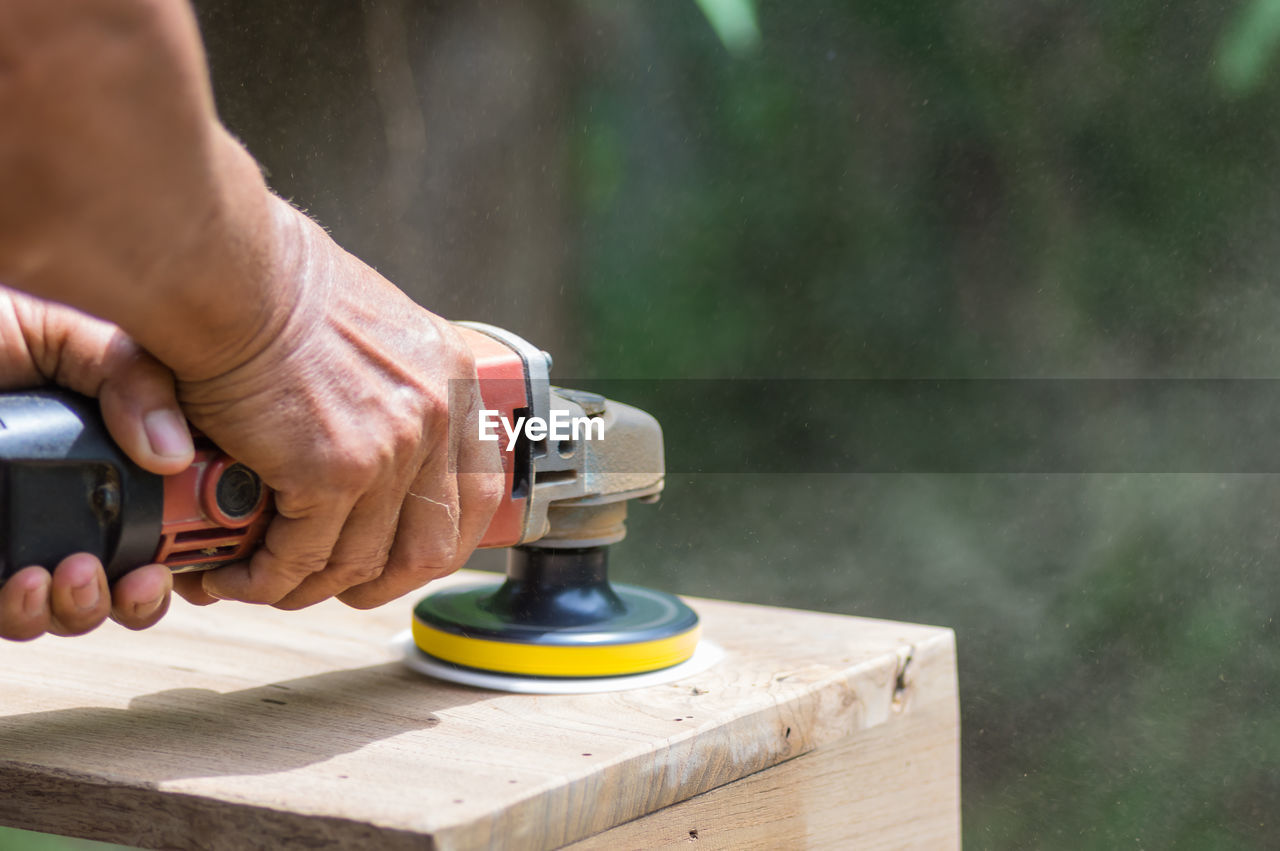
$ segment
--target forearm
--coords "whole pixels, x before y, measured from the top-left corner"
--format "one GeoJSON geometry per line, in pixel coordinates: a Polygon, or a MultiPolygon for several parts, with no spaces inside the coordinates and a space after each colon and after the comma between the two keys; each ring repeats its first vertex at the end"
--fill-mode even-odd
{"type": "Polygon", "coordinates": [[[175,369],[207,369],[269,331],[280,310],[263,296],[287,297],[290,234],[294,227],[268,192],[254,162],[216,121],[197,28],[186,0],[5,0],[0,10],[0,142],[0,281],[44,298],[61,301],[118,324],[175,369]]]}

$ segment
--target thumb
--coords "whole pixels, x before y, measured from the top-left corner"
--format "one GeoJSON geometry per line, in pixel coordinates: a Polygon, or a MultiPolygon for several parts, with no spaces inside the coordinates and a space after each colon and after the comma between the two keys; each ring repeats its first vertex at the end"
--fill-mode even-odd
{"type": "Polygon", "coordinates": [[[194,451],[188,427],[177,402],[173,374],[118,327],[68,307],[0,288],[0,313],[0,339],[0,386],[22,386],[45,378],[89,396],[97,396],[108,431],[125,453],[145,470],[164,475],[179,473],[193,462],[194,451]]]}
{"type": "Polygon", "coordinates": [[[122,334],[112,340],[102,366],[104,373],[98,392],[101,411],[109,432],[121,449],[138,465],[153,473],[171,475],[186,469],[194,460],[194,448],[189,428],[178,404],[172,372],[122,334]]]}

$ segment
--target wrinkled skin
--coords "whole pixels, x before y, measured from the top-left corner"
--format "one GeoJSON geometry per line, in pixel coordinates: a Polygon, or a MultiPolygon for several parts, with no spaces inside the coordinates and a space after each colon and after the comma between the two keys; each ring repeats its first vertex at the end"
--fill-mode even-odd
{"type": "MultiPolygon", "coordinates": [[[[0,281],[37,298],[8,295],[0,373],[8,388],[50,380],[99,396],[112,433],[134,460],[157,472],[173,472],[189,463],[190,443],[174,417],[175,399],[188,419],[275,489],[277,510],[261,549],[246,563],[174,577],[176,591],[199,605],[226,598],[296,609],[335,596],[354,607],[378,606],[460,566],[480,539],[501,496],[497,446],[473,439],[479,399],[473,359],[450,324],[417,306],[377,273],[338,247],[316,224],[269,192],[254,161],[216,120],[197,28],[184,0],[6,0],[0,10],[0,186],[0,281]]],[[[96,627],[109,607],[126,626],[147,627],[163,614],[170,576],[154,565],[132,572],[108,596],[99,565],[82,553],[54,566],[31,566],[0,589],[0,637],[29,638],[46,630],[70,635],[96,627]]]]}
{"type": "Polygon", "coordinates": [[[459,567],[481,539],[501,495],[497,450],[475,439],[479,402],[473,357],[449,324],[421,309],[366,266],[333,246],[320,229],[281,203],[279,213],[301,232],[297,243],[307,289],[278,331],[250,357],[215,376],[190,380],[179,371],[178,396],[192,421],[276,490],[277,511],[262,548],[247,564],[180,578],[179,590],[192,600],[227,598],[299,608],[333,596],[357,607],[377,606],[459,567]],[[449,381],[470,379],[470,400],[457,391],[450,411],[449,381]]]}

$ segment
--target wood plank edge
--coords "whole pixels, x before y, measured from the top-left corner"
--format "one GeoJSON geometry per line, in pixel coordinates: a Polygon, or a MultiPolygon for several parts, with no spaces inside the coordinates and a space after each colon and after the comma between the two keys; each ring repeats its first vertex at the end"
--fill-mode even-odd
{"type": "Polygon", "coordinates": [[[955,634],[951,629],[939,628],[935,632],[899,649],[890,662],[890,654],[853,665],[815,682],[788,701],[740,717],[714,730],[692,730],[668,741],[665,748],[633,755],[569,779],[551,794],[517,802],[500,811],[450,825],[440,825],[434,835],[443,851],[489,846],[556,849],[645,816],[878,727],[932,705],[937,699],[950,700],[957,730],[955,634]],[[743,730],[777,727],[777,735],[761,742],[763,746],[750,760],[716,760],[717,751],[733,751],[734,740],[761,741],[743,730]],[[701,758],[710,766],[695,783],[666,777],[665,766],[681,763],[681,749],[688,751],[683,758],[701,758]],[[614,795],[638,778],[649,778],[648,794],[635,796],[627,804],[599,807],[593,805],[600,795],[614,795]],[[841,693],[840,711],[857,704],[852,726],[844,719],[805,717],[830,707],[828,695],[841,693]],[[528,826],[545,820],[548,812],[563,813],[561,832],[537,834],[528,826]],[[861,694],[857,686],[868,677],[876,683],[871,694],[861,694]],[[802,718],[807,728],[788,735],[802,718]],[[573,819],[574,811],[588,816],[573,819]],[[708,753],[695,753],[697,746],[708,753]]]}
{"type": "Polygon", "coordinates": [[[120,785],[103,778],[17,763],[4,763],[0,779],[0,824],[10,827],[151,848],[226,851],[304,847],[310,849],[376,848],[391,851],[439,851],[434,837],[342,818],[291,812],[184,793],[164,791],[153,785],[120,785]]]}

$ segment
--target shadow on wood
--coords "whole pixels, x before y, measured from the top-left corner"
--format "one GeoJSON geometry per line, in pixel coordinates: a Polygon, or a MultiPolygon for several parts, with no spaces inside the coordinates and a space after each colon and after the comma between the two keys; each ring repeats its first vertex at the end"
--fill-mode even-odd
{"type": "Polygon", "coordinates": [[[438,688],[396,662],[352,670],[342,670],[225,693],[199,688],[180,688],[141,695],[130,700],[127,709],[93,707],[65,709],[0,717],[0,735],[6,759],[22,762],[72,764],[88,742],[109,742],[117,770],[144,773],[154,781],[233,775],[273,774],[316,764],[407,732],[426,730],[441,723],[435,712],[490,698],[493,694],[479,690],[438,688]]]}

